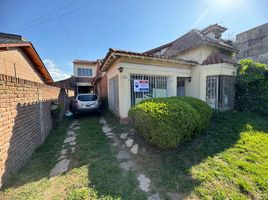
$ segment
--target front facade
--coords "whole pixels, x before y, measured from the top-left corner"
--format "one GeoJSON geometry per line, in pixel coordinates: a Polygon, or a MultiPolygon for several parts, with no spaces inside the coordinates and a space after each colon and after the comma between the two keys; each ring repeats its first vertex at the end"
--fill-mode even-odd
{"type": "Polygon", "coordinates": [[[75,79],[73,84],[75,88],[76,94],[83,93],[93,93],[94,91],[94,87],[92,83],[93,80],[96,75],[97,62],[95,61],[76,60],[74,60],[73,63],[73,72],[75,79]]]}
{"type": "Polygon", "coordinates": [[[100,69],[107,77],[108,100],[110,110],[121,118],[127,118],[129,109],[143,99],[160,97],[181,96],[190,96],[195,97],[207,102],[213,108],[227,110],[233,108],[234,100],[234,90],[235,62],[230,55],[237,50],[233,46],[220,38],[222,32],[227,29],[216,24],[202,30],[193,30],[172,42],[157,48],[141,53],[111,49],[103,60],[100,69]]]}

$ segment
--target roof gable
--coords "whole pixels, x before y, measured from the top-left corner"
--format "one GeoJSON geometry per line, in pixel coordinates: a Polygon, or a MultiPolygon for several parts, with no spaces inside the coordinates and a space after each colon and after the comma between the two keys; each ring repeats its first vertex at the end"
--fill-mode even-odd
{"type": "Polygon", "coordinates": [[[35,68],[44,82],[48,84],[52,84],[54,82],[51,76],[45,66],[42,60],[35,49],[31,42],[26,41],[22,39],[22,36],[18,35],[8,34],[4,33],[0,33],[0,48],[2,48],[8,50],[8,48],[13,47],[21,48],[26,54],[34,65],[35,68]]]}

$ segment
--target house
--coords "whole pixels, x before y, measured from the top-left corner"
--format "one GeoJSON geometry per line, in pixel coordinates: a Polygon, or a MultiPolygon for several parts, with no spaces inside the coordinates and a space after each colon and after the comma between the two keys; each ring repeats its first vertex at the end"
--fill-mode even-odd
{"type": "Polygon", "coordinates": [[[100,64],[100,60],[94,61],[76,59],[76,60],[73,61],[73,75],[69,78],[64,80],[58,81],[55,83],[56,85],[68,88],[73,88],[75,91],[75,95],[82,93],[96,93],[100,92],[98,89],[97,84],[95,85],[94,86],[93,82],[100,73],[98,69],[96,68],[98,68],[100,64]]]}
{"type": "Polygon", "coordinates": [[[236,55],[237,60],[243,59],[247,59],[246,58],[254,60],[256,62],[264,63],[268,65],[268,23],[265,23],[265,24],[255,27],[249,30],[245,31],[241,33],[236,36],[236,41],[235,45],[239,51],[236,55]]]}
{"type": "Polygon", "coordinates": [[[227,110],[232,109],[234,105],[234,93],[235,61],[231,56],[237,51],[231,42],[221,39],[221,35],[227,29],[217,24],[214,24],[202,30],[194,29],[175,40],[161,46],[142,53],[113,49],[109,49],[109,51],[99,66],[100,71],[107,77],[107,82],[109,109],[122,119],[127,118],[129,109],[134,105],[144,99],[150,98],[176,96],[190,96],[195,97],[207,102],[213,108],[227,110]]]}
{"type": "Polygon", "coordinates": [[[8,179],[9,175],[17,170],[24,165],[31,156],[33,152],[39,145],[43,143],[53,126],[53,118],[51,114],[51,106],[55,101],[61,105],[63,114],[64,108],[68,108],[68,102],[73,95],[72,91],[54,86],[54,82],[52,78],[31,42],[25,40],[19,35],[0,33],[0,187],[8,179]]]}

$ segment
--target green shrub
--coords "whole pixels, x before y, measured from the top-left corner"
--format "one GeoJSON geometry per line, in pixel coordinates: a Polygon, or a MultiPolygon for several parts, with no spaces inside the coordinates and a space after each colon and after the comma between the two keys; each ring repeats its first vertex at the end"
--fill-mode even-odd
{"type": "MultiPolygon", "coordinates": [[[[201,117],[199,109],[203,106],[206,108],[201,110],[206,110],[208,106],[204,105],[202,101],[197,99],[174,97],[168,98],[156,98],[143,101],[129,110],[129,115],[133,120],[135,129],[150,143],[164,149],[177,147],[181,143],[185,141],[190,139],[195,132],[200,132],[203,128],[207,127],[211,114],[208,115],[204,121],[204,123],[200,123],[201,117]]],[[[210,111],[206,111],[207,113],[211,113],[211,109],[209,107],[210,111]]]]}
{"type": "Polygon", "coordinates": [[[256,63],[252,60],[248,59],[240,60],[240,64],[237,70],[236,84],[235,91],[235,108],[240,111],[248,111],[255,112],[268,115],[268,68],[266,64],[256,63]]]}
{"type": "Polygon", "coordinates": [[[206,130],[209,126],[211,117],[212,117],[212,113],[213,113],[211,108],[209,107],[207,103],[203,101],[196,98],[190,97],[172,97],[175,98],[179,98],[184,101],[188,103],[198,112],[199,116],[199,118],[197,122],[196,133],[201,133],[206,130]]]}

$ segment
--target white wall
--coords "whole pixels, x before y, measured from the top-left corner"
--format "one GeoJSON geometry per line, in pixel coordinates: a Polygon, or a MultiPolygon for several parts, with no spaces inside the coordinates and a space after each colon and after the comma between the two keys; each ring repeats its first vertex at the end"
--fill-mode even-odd
{"type": "MultiPolygon", "coordinates": [[[[119,79],[119,108],[120,118],[124,118],[128,116],[128,112],[131,107],[131,96],[130,79],[130,75],[133,74],[159,75],[164,76],[168,76],[168,83],[169,83],[167,92],[168,96],[176,96],[177,90],[177,77],[190,77],[191,73],[191,67],[186,65],[181,65],[179,64],[175,67],[166,66],[150,65],[130,63],[124,62],[119,63],[115,64],[107,71],[108,84],[110,79],[116,75],[118,75],[119,79]],[[123,67],[123,71],[120,73],[118,70],[119,67],[123,67]]],[[[108,92],[109,95],[109,89],[108,92]]]]}
{"type": "Polygon", "coordinates": [[[83,76],[86,77],[95,77],[96,73],[96,65],[92,65],[80,64],[73,64],[73,70],[74,76],[78,77],[82,77],[80,76],[78,76],[78,68],[88,68],[92,69],[92,76],[83,76]]]}
{"type": "Polygon", "coordinates": [[[226,75],[235,76],[236,70],[234,66],[230,64],[224,63],[220,63],[218,64],[208,65],[204,65],[200,66],[200,93],[199,98],[204,101],[206,101],[206,77],[209,76],[226,75]]]}
{"type": "Polygon", "coordinates": [[[201,64],[202,64],[203,60],[205,60],[213,51],[217,51],[217,48],[212,46],[206,45],[201,45],[194,48],[192,48],[188,50],[177,56],[177,58],[180,58],[190,60],[196,61],[201,64]]]}

